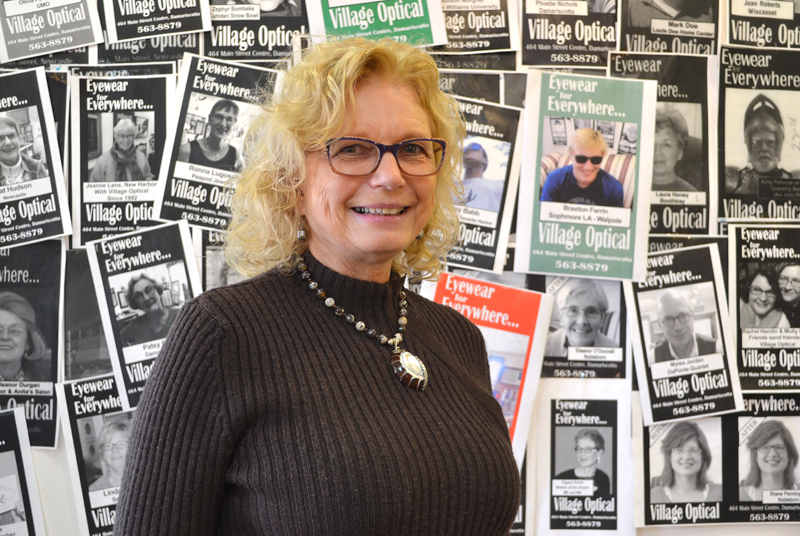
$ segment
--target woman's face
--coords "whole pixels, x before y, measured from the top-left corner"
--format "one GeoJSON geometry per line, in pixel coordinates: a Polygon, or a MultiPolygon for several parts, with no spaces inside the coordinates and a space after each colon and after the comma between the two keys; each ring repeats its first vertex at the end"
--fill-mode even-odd
{"type": "Polygon", "coordinates": [[[129,438],[127,434],[118,431],[111,434],[105,444],[101,446],[103,459],[108,466],[114,469],[121,471],[124,467],[125,459],[127,451],[129,438]]]}
{"type": "Polygon", "coordinates": [[[757,458],[758,466],[762,474],[780,474],[784,472],[788,464],[789,458],[785,443],[781,435],[777,434],[763,445],[757,449],[757,458]]]}
{"type": "Polygon", "coordinates": [[[579,466],[584,467],[590,467],[597,464],[602,453],[602,450],[597,449],[595,442],[590,437],[582,436],[576,441],[576,455],[579,466]]]}
{"type": "Polygon", "coordinates": [[[753,280],[750,286],[749,293],[749,302],[757,315],[764,316],[774,309],[777,297],[775,292],[779,289],[774,289],[770,284],[766,277],[762,275],[757,275],[753,280]],[[761,291],[760,295],[754,294],[753,290],[761,291]]]}
{"type": "Polygon", "coordinates": [[[9,363],[21,360],[27,348],[28,342],[28,332],[25,323],[22,319],[12,312],[0,309],[0,363],[9,363]]]}
{"type": "Polygon", "coordinates": [[[653,175],[659,175],[672,174],[678,161],[683,157],[683,151],[677,137],[671,128],[662,127],[655,132],[654,160],[653,165],[653,175]]]}
{"type": "MultiPolygon", "coordinates": [[[[307,176],[300,204],[301,214],[305,216],[309,230],[309,249],[320,261],[337,271],[357,277],[368,267],[383,266],[411,244],[429,220],[434,204],[436,176],[408,176],[401,172],[393,155],[386,152],[374,172],[363,176],[348,176],[335,173],[331,168],[324,149],[307,154],[307,176]]],[[[411,87],[381,78],[371,78],[359,83],[355,96],[355,109],[349,114],[353,120],[352,126],[341,132],[340,136],[362,137],[387,145],[414,138],[433,137],[430,118],[411,87]]]]}
{"type": "Polygon", "coordinates": [[[132,295],[135,305],[146,313],[152,313],[162,310],[162,305],[156,284],[145,278],[142,278],[134,284],[132,295]]]}
{"type": "Polygon", "coordinates": [[[564,308],[559,311],[560,320],[570,346],[594,346],[597,335],[604,322],[603,314],[596,302],[587,293],[577,296],[571,296],[567,301],[564,308]]]}
{"type": "Polygon", "coordinates": [[[673,472],[677,475],[686,476],[692,476],[697,474],[702,467],[703,462],[702,457],[702,453],[699,444],[695,438],[690,438],[679,447],[672,449],[670,459],[673,472]]]}

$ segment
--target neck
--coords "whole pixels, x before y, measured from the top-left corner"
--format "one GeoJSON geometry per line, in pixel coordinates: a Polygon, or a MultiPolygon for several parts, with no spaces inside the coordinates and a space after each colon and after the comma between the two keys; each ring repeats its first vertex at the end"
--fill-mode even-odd
{"type": "Polygon", "coordinates": [[[123,473],[122,470],[118,469],[108,466],[105,475],[111,485],[118,486],[121,484],[122,477],[123,473]]]}
{"type": "Polygon", "coordinates": [[[210,150],[219,151],[227,145],[222,139],[211,137],[207,137],[205,140],[207,146],[210,150]]]}
{"type": "Polygon", "coordinates": [[[674,172],[659,174],[653,172],[653,184],[668,184],[677,181],[677,176],[674,172]]]}
{"type": "Polygon", "coordinates": [[[17,160],[13,163],[9,163],[0,161],[1,165],[7,168],[14,168],[20,165],[22,159],[21,158],[21,154],[18,154],[17,160]]]}
{"type": "Polygon", "coordinates": [[[17,377],[22,367],[22,360],[7,363],[0,364],[0,376],[2,379],[11,380],[17,377]]]}
{"type": "Polygon", "coordinates": [[[465,168],[464,179],[478,178],[482,177],[482,171],[478,170],[466,169],[465,168]]]}
{"type": "Polygon", "coordinates": [[[327,250],[320,250],[312,240],[309,245],[309,250],[314,257],[320,262],[329,268],[343,275],[356,279],[378,283],[386,283],[390,279],[393,257],[386,259],[378,259],[372,262],[346,259],[329,254],[327,250]]]}
{"type": "Polygon", "coordinates": [[[768,473],[766,474],[762,473],[761,478],[761,484],[760,489],[765,490],[772,490],[781,489],[784,487],[783,478],[783,473],[768,473]]]}
{"type": "Polygon", "coordinates": [[[148,313],[146,317],[148,322],[151,327],[156,327],[163,323],[167,317],[168,313],[166,309],[162,307],[158,312],[148,313]]]}
{"type": "Polygon", "coordinates": [[[674,350],[678,355],[677,357],[688,357],[692,350],[693,346],[693,335],[686,341],[675,343],[671,343],[674,350]]]}
{"type": "Polygon", "coordinates": [[[673,490],[684,491],[696,491],[697,487],[697,480],[696,475],[687,476],[685,475],[675,475],[675,479],[672,488],[673,490]]]}
{"type": "Polygon", "coordinates": [[[593,477],[596,472],[596,464],[588,467],[579,467],[575,469],[575,474],[579,476],[586,477],[593,477]]]}

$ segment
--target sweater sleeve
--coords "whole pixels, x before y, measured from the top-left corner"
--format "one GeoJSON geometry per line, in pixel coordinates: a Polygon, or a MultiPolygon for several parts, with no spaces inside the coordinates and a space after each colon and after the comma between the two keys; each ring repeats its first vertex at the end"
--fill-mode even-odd
{"type": "Polygon", "coordinates": [[[224,475],[233,451],[233,440],[221,376],[220,357],[222,353],[223,329],[199,302],[195,301],[185,306],[179,314],[150,375],[136,412],[117,511],[114,534],[127,536],[138,535],[202,536],[215,534],[224,484],[224,475]]]}

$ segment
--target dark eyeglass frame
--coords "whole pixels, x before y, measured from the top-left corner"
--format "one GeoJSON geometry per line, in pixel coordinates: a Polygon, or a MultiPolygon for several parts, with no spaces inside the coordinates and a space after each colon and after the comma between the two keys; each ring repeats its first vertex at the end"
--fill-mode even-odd
{"type": "Polygon", "coordinates": [[[585,164],[589,160],[594,165],[600,165],[604,157],[602,156],[594,156],[590,157],[583,155],[579,155],[575,154],[577,155],[573,155],[574,160],[579,164],[585,164]]]}
{"type": "Polygon", "coordinates": [[[384,155],[388,152],[394,156],[399,169],[405,174],[411,176],[427,176],[436,174],[440,171],[446,158],[448,143],[446,140],[435,138],[415,138],[404,140],[395,144],[389,145],[382,144],[368,138],[358,137],[347,136],[331,140],[326,144],[325,151],[329,165],[334,172],[341,175],[350,176],[363,176],[368,175],[374,172],[380,164],[384,155]],[[372,169],[368,172],[357,174],[344,173],[336,169],[331,158],[330,150],[331,144],[347,140],[367,142],[372,144],[378,148],[379,154],[377,159],[372,169]],[[439,145],[442,149],[442,156],[437,168],[430,173],[420,174],[411,173],[403,169],[402,165],[398,156],[398,152],[402,147],[411,143],[421,141],[429,141],[439,145]]]}
{"type": "Polygon", "coordinates": [[[660,319],[660,322],[667,327],[671,328],[677,321],[682,325],[688,325],[690,319],[693,319],[693,315],[689,313],[682,312],[675,316],[667,316],[660,319]]]}
{"type": "Polygon", "coordinates": [[[751,295],[756,296],[760,296],[764,294],[768,297],[774,298],[777,295],[775,291],[771,289],[769,290],[765,290],[759,287],[754,286],[750,286],[748,290],[751,295]]]}

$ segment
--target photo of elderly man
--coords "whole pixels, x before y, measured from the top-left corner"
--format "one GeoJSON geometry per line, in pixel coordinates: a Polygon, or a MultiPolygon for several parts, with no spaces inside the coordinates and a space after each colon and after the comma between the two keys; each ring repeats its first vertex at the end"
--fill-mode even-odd
{"type": "Polygon", "coordinates": [[[548,334],[544,356],[553,357],[567,357],[569,347],[619,347],[618,343],[605,334],[607,316],[610,312],[608,297],[598,282],[587,279],[571,278],[558,291],[556,298],[558,310],[557,316],[561,327],[548,334]]]}
{"type": "Polygon", "coordinates": [[[0,115],[0,186],[14,184],[49,177],[49,173],[47,167],[43,161],[23,154],[21,147],[20,129],[16,121],[9,117],[0,115]]]}
{"type": "Polygon", "coordinates": [[[730,168],[726,169],[726,192],[730,194],[742,194],[753,195],[758,193],[759,178],[778,178],[789,179],[793,178],[791,173],[780,167],[781,155],[785,138],[783,118],[775,102],[763,94],[759,94],[749,103],[744,116],[744,135],[748,157],[748,162],[746,166],[740,169],[730,168]]]}
{"type": "Polygon", "coordinates": [[[663,333],[664,339],[656,345],[654,350],[656,363],[679,359],[712,354],[717,351],[716,340],[696,332],[694,327],[695,317],[693,304],[687,296],[679,291],[670,289],[661,294],[657,301],[657,316],[663,333]]]}
{"type": "Polygon", "coordinates": [[[111,182],[118,181],[125,182],[154,180],[154,176],[144,152],[137,149],[134,144],[138,129],[135,123],[127,118],[121,118],[113,128],[113,146],[106,152],[97,158],[89,179],[90,182],[111,182]]]}

